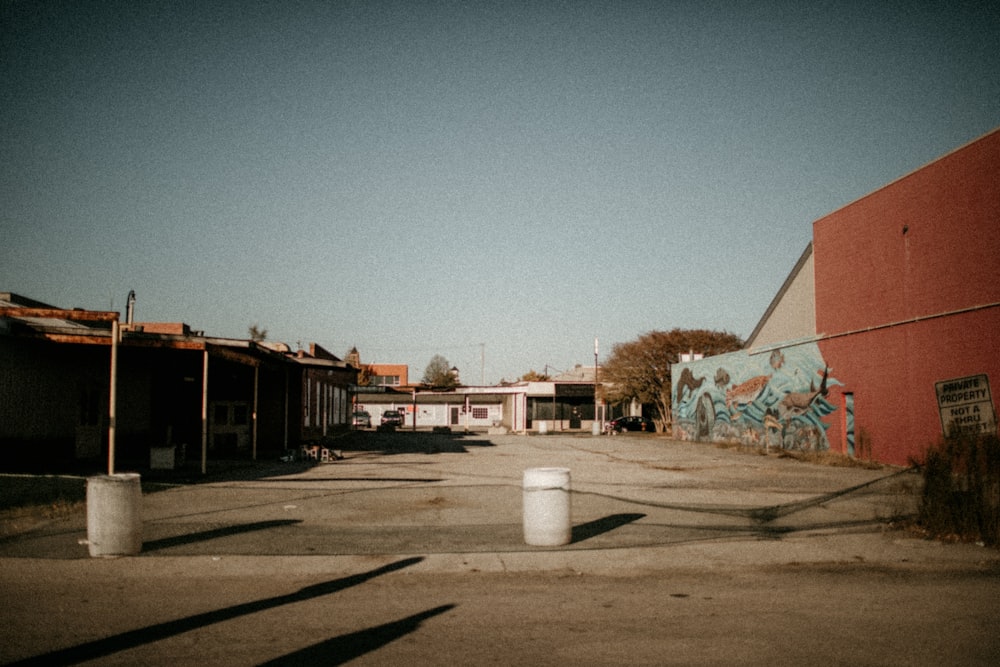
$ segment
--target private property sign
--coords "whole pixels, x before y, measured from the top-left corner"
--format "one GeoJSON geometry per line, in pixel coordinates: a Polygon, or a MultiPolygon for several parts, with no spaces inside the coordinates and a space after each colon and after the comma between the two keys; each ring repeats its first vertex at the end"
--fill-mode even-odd
{"type": "Polygon", "coordinates": [[[942,426],[945,435],[972,434],[997,434],[996,418],[987,374],[973,376],[943,381],[935,384],[942,426]]]}

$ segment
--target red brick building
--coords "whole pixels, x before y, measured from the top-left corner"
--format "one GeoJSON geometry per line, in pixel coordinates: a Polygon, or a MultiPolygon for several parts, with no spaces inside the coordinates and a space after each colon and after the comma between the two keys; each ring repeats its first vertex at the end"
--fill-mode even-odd
{"type": "Polygon", "coordinates": [[[738,440],[748,444],[799,449],[826,449],[900,465],[918,457],[950,427],[996,430],[996,391],[1000,376],[1000,129],[983,137],[813,223],[813,240],[740,352],[675,366],[674,378],[690,373],[691,383],[674,388],[675,432],[679,437],[701,440],[738,440]],[[951,398],[969,398],[972,402],[950,410],[940,410],[938,392],[952,380],[965,380],[951,398]]]}
{"type": "MultiPolygon", "coordinates": [[[[935,384],[948,379],[986,374],[994,384],[1000,381],[1000,129],[813,223],[815,264],[816,330],[822,355],[844,384],[832,387],[830,401],[841,406],[852,402],[856,431],[864,430],[880,460],[902,464],[942,434],[935,384]]],[[[833,419],[828,433],[832,448],[847,453],[849,442],[845,419],[833,419]]]]}

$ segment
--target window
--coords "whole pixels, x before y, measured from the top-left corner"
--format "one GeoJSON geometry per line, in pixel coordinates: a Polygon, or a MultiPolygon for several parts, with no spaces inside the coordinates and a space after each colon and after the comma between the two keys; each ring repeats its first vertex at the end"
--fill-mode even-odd
{"type": "Polygon", "coordinates": [[[311,426],[310,413],[311,389],[311,383],[308,377],[306,377],[304,382],[305,386],[305,399],[303,402],[303,416],[304,426],[308,427],[311,426]]]}
{"type": "Polygon", "coordinates": [[[372,377],[371,384],[377,386],[400,386],[400,376],[396,375],[377,375],[372,377]]]}
{"type": "Polygon", "coordinates": [[[472,407],[472,419],[484,419],[488,418],[488,408],[482,407],[472,407]]]}

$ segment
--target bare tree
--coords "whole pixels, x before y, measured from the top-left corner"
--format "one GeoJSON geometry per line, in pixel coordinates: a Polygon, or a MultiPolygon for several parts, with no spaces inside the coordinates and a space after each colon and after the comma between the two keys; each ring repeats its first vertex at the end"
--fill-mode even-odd
{"type": "Polygon", "coordinates": [[[449,388],[457,386],[458,381],[455,375],[452,371],[448,360],[442,355],[437,354],[433,356],[425,370],[422,380],[422,382],[436,388],[449,388]]]}

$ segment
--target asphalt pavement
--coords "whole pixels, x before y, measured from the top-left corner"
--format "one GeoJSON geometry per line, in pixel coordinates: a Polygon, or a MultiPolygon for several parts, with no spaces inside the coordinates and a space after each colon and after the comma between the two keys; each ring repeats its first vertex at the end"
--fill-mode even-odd
{"type": "Polygon", "coordinates": [[[0,540],[0,663],[205,666],[323,664],[748,665],[856,664],[885,665],[996,665],[1000,650],[994,622],[1000,610],[1000,553],[993,548],[928,540],[907,527],[919,502],[920,475],[904,469],[827,466],[771,453],[760,454],[669,440],[658,436],[432,434],[363,432],[337,441],[344,458],[333,462],[215,462],[204,478],[192,467],[174,471],[141,471],[141,550],[136,556],[90,557],[86,511],[23,527],[0,540]],[[539,547],[525,543],[525,494],[553,493],[569,525],[566,544],[539,547]],[[569,470],[569,489],[525,487],[524,470],[554,467],[569,470]]]}
{"type": "MultiPolygon", "coordinates": [[[[846,467],[807,462],[772,452],[764,454],[675,441],[648,434],[601,436],[586,434],[537,436],[368,431],[347,436],[335,443],[344,458],[328,463],[267,461],[220,463],[203,479],[190,471],[142,471],[142,551],[134,559],[203,558],[239,562],[241,568],[272,567],[274,559],[294,559],[296,568],[351,572],[377,558],[420,556],[418,571],[569,571],[605,574],[733,565],[855,562],[936,566],[997,564],[998,551],[973,544],[941,544],[905,528],[919,504],[920,477],[917,472],[893,467],[846,467]],[[552,467],[570,470],[571,541],[561,546],[531,546],[524,541],[524,470],[552,467]]],[[[0,540],[0,558],[89,559],[86,513],[80,512],[0,540]]]]}

